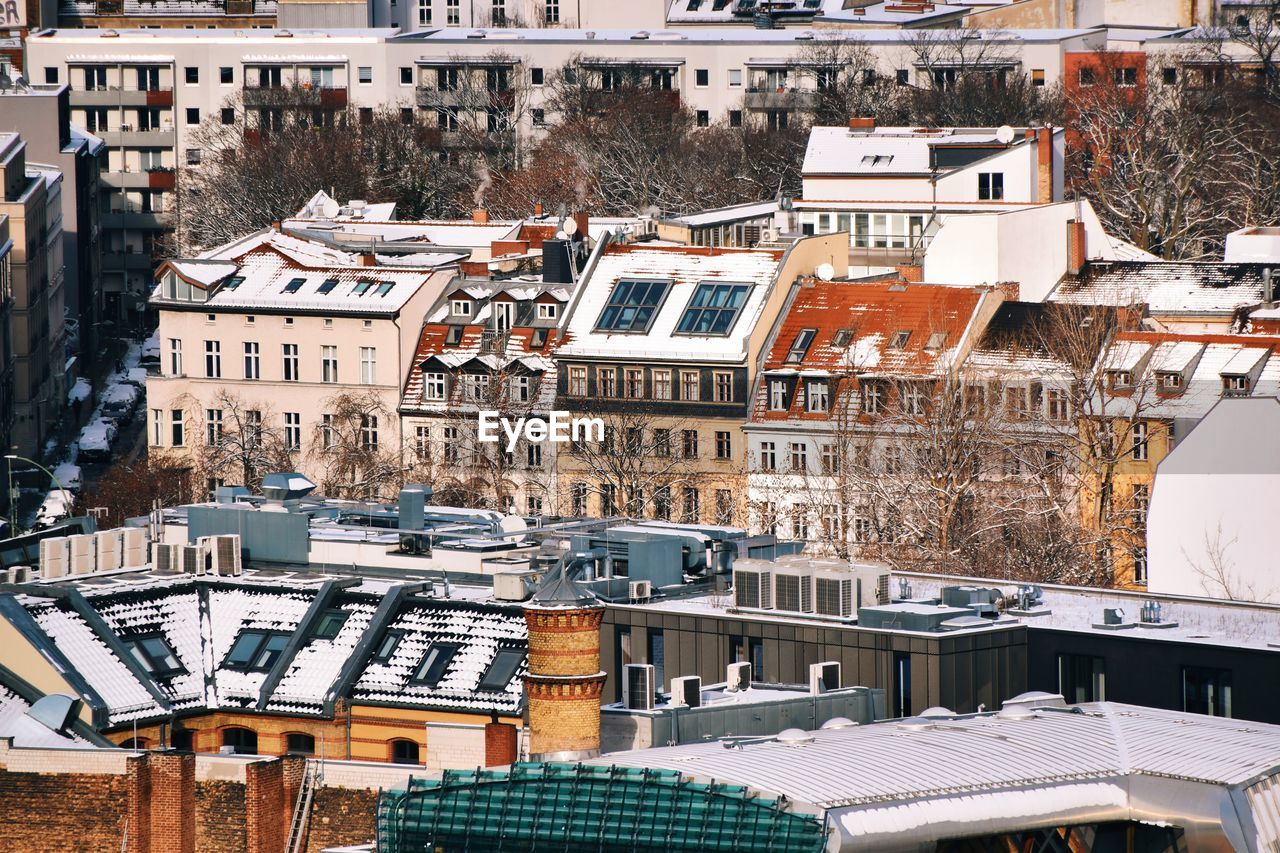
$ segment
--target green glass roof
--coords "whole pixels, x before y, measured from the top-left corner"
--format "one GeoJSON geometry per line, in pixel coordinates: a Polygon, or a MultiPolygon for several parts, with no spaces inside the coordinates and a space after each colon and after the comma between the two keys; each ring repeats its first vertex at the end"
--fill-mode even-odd
{"type": "Polygon", "coordinates": [[[819,853],[827,836],[821,818],[789,811],[785,802],[755,794],[745,786],[690,781],[677,771],[559,763],[517,763],[508,770],[447,771],[439,778],[411,780],[408,790],[384,792],[378,803],[378,850],[399,853],[426,851],[720,851],[770,850],[779,853],[819,853]]]}

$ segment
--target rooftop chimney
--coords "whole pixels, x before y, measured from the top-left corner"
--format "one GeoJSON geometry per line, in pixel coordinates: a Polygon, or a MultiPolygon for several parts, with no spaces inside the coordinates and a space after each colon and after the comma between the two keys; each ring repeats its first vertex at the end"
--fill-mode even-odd
{"type": "Polygon", "coordinates": [[[371,252],[362,252],[359,257],[359,266],[370,267],[376,266],[376,260],[375,255],[371,252]]]}
{"type": "Polygon", "coordinates": [[[1086,235],[1083,221],[1073,219],[1067,222],[1067,270],[1069,274],[1076,275],[1083,269],[1087,256],[1086,235]]]}
{"type": "Polygon", "coordinates": [[[472,213],[472,218],[474,223],[480,225],[488,224],[489,220],[489,215],[487,210],[483,208],[475,208],[472,213]]]}
{"type": "Polygon", "coordinates": [[[544,208],[542,202],[538,202],[534,204],[534,217],[542,217],[544,214],[544,208]]]}
{"type": "Polygon", "coordinates": [[[1037,150],[1037,202],[1048,204],[1054,201],[1054,170],[1053,129],[1049,127],[1036,128],[1037,150]]]}
{"type": "Polygon", "coordinates": [[[573,218],[577,226],[577,231],[575,236],[580,240],[586,240],[589,235],[589,215],[585,212],[574,212],[573,218]]]}
{"type": "Polygon", "coordinates": [[[856,117],[849,120],[849,127],[851,130],[872,131],[876,129],[876,119],[873,117],[856,117]]]}

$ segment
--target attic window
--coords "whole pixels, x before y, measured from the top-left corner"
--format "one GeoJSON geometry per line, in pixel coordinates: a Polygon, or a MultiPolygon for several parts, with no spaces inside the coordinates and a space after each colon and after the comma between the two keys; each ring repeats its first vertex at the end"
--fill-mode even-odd
{"type": "Polygon", "coordinates": [[[1159,383],[1161,388],[1168,389],[1179,389],[1182,385],[1182,377],[1180,373],[1174,372],[1161,372],[1159,375],[1159,383]]]}
{"type": "Polygon", "coordinates": [[[677,324],[677,334],[728,335],[735,323],[751,287],[746,284],[729,284],[709,282],[701,282],[677,324]]]}
{"type": "Polygon", "coordinates": [[[623,279],[616,284],[595,326],[595,331],[646,334],[658,310],[661,306],[670,287],[670,281],[643,281],[623,279]]]}
{"type": "Polygon", "coordinates": [[[376,296],[384,297],[393,289],[394,282],[382,281],[377,285],[376,296]]]}
{"type": "Polygon", "coordinates": [[[1132,375],[1130,371],[1124,370],[1111,370],[1109,375],[1112,386],[1117,387],[1126,387],[1132,385],[1132,375]]]}
{"type": "Polygon", "coordinates": [[[1249,377],[1246,375],[1223,375],[1223,390],[1228,394],[1246,394],[1250,391],[1249,382],[1249,377]]]}
{"type": "Polygon", "coordinates": [[[403,632],[396,630],[388,630],[384,635],[375,652],[373,660],[379,663],[385,663],[389,661],[397,648],[403,636],[403,632]]]}
{"type": "Polygon", "coordinates": [[[537,306],[537,319],[542,320],[553,320],[557,318],[559,305],[555,303],[539,303],[537,306]]]}
{"type": "Polygon", "coordinates": [[[318,639],[331,640],[337,636],[349,616],[345,611],[333,610],[325,613],[320,617],[313,635],[318,639]]]}
{"type": "Polygon", "coordinates": [[[539,349],[544,347],[548,338],[549,330],[544,328],[533,329],[533,332],[530,342],[530,347],[534,349],[539,349]]]}
{"type": "Polygon", "coordinates": [[[265,672],[270,670],[288,643],[289,634],[268,632],[256,630],[247,630],[240,632],[223,663],[223,668],[265,672]]]}
{"type": "Polygon", "coordinates": [[[832,341],[832,346],[841,348],[849,346],[852,338],[852,329],[840,329],[835,332],[832,341]]]}
{"type": "Polygon", "coordinates": [[[450,662],[460,648],[457,644],[449,643],[432,643],[423,658],[411,679],[413,683],[435,688],[446,674],[450,662]]]}
{"type": "Polygon", "coordinates": [[[326,295],[335,289],[339,282],[337,278],[329,278],[322,283],[317,290],[317,293],[321,295],[326,295]]]}
{"type": "Polygon", "coordinates": [[[186,672],[166,639],[158,634],[133,638],[126,641],[126,645],[135,659],[153,676],[162,677],[186,672]]]}
{"type": "Polygon", "coordinates": [[[943,331],[932,332],[924,348],[927,351],[934,351],[941,350],[945,343],[947,336],[947,332],[943,331]]]}
{"type": "Polygon", "coordinates": [[[362,296],[370,290],[373,286],[373,282],[368,280],[359,280],[352,291],[355,296],[362,296]]]}
{"type": "Polygon", "coordinates": [[[446,336],[445,346],[457,346],[461,344],[463,333],[463,326],[449,326],[446,336]]]}
{"type": "Polygon", "coordinates": [[[861,162],[865,166],[887,166],[891,164],[894,155],[864,155],[861,162]]]}
{"type": "Polygon", "coordinates": [[[467,317],[471,316],[471,301],[467,299],[452,299],[450,305],[450,313],[456,316],[462,316],[467,317]]]}
{"type": "Polygon", "coordinates": [[[896,331],[891,338],[889,345],[889,349],[895,349],[900,350],[905,348],[911,336],[911,331],[896,331]]]}
{"type": "Polygon", "coordinates": [[[305,278],[294,278],[287,283],[283,290],[284,293],[295,293],[299,291],[305,282],[305,278]]]}
{"type": "Polygon", "coordinates": [[[505,691],[512,678],[525,657],[525,651],[518,649],[500,649],[480,680],[477,689],[481,691],[494,692],[505,691]]]}
{"type": "Polygon", "coordinates": [[[789,350],[784,363],[792,364],[802,362],[816,334],[816,329],[803,329],[798,333],[789,350]]]}
{"type": "Polygon", "coordinates": [[[228,279],[224,285],[224,290],[235,290],[238,286],[244,282],[245,278],[237,275],[228,279]]]}

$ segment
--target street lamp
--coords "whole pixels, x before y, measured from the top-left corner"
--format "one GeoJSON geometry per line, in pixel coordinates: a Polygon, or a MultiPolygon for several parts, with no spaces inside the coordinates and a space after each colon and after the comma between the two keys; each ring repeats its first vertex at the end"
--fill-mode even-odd
{"type": "Polygon", "coordinates": [[[9,495],[10,519],[10,533],[15,535],[17,527],[17,503],[14,498],[12,461],[17,460],[24,461],[34,465],[48,475],[57,489],[65,494],[67,490],[62,485],[54,474],[42,465],[34,460],[14,454],[6,454],[4,458],[8,461],[7,467],[9,495]]]}

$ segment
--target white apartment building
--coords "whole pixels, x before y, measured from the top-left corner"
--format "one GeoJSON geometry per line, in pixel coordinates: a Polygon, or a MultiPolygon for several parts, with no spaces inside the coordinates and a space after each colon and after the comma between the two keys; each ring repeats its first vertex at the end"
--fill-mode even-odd
{"type": "MultiPolygon", "coordinates": [[[[332,426],[333,408],[343,395],[377,400],[359,426],[365,450],[402,453],[398,412],[401,384],[415,349],[422,318],[457,267],[375,266],[372,256],[345,252],[266,230],[192,259],[173,260],[162,265],[150,305],[158,311],[162,361],[159,375],[147,380],[149,446],[178,452],[199,469],[204,449],[218,444],[233,430],[253,428],[280,437],[296,469],[322,483],[327,462],[315,436],[332,426]]],[[[236,482],[234,470],[209,474],[210,481],[236,482]]]]}

